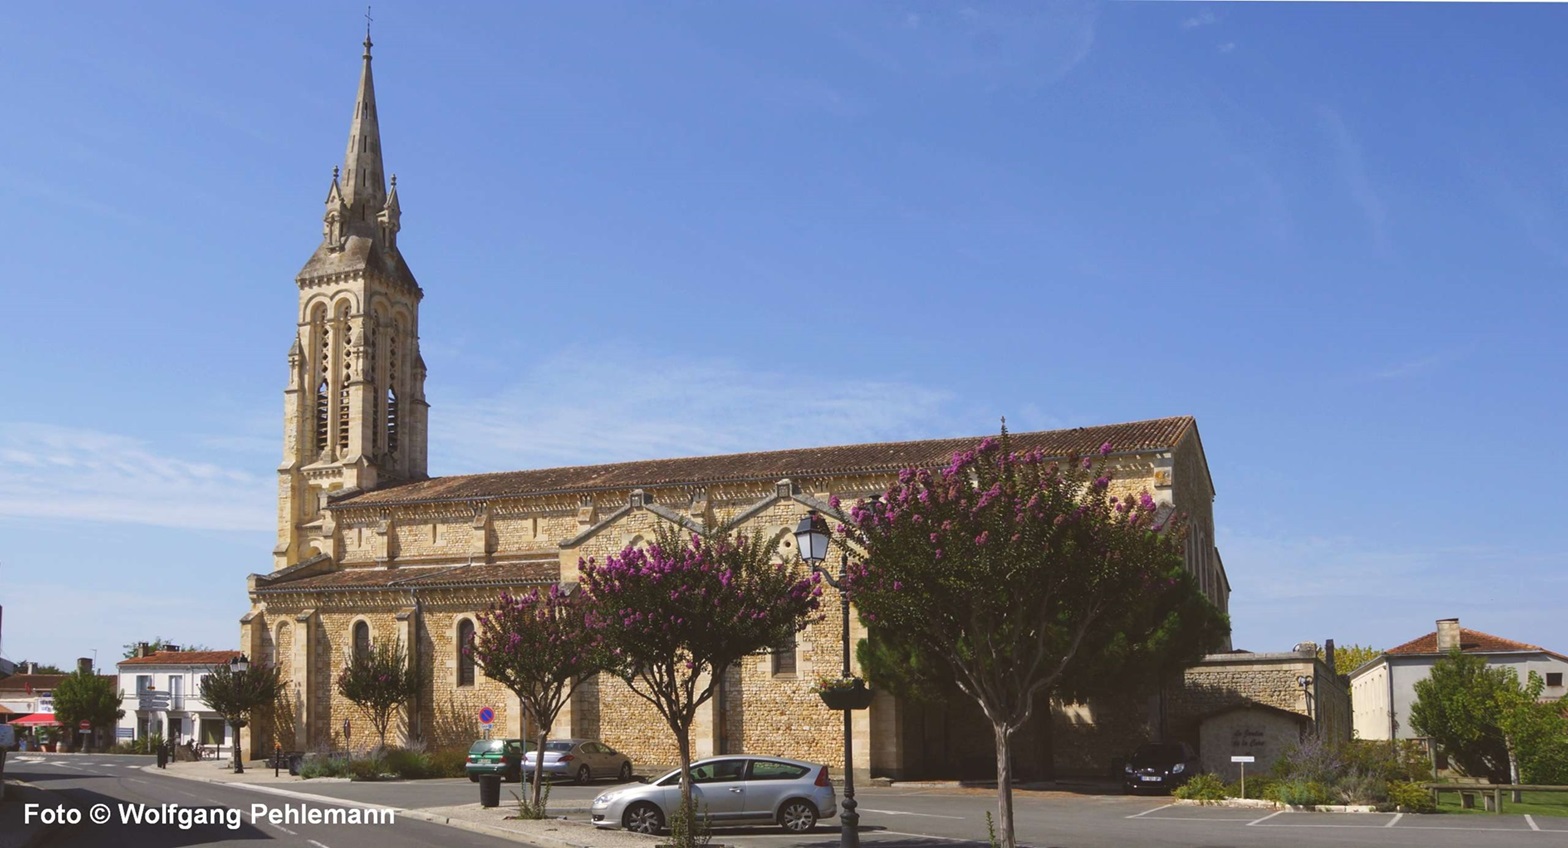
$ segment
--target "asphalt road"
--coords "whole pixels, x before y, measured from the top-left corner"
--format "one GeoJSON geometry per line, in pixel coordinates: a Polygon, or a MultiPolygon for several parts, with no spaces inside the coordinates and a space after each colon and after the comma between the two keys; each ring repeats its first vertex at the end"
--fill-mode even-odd
{"type": "MultiPolygon", "coordinates": [[[[1349,845],[1424,848],[1475,848],[1568,845],[1568,819],[1519,816],[1291,813],[1256,809],[1172,806],[1166,797],[1019,792],[1014,807],[1020,844],[1041,848],[1121,848],[1125,846],[1284,848],[1349,845]]],[[[55,757],[52,762],[10,763],[7,774],[62,793],[83,811],[95,803],[222,805],[248,814],[238,831],[212,826],[181,831],[171,826],[114,826],[70,825],[60,829],[48,848],[174,846],[276,839],[311,848],[399,848],[430,845],[495,848],[512,843],[464,831],[407,819],[388,825],[272,825],[248,820],[251,804],[297,803],[245,789],[171,778],[139,771],[149,757],[55,757]]],[[[987,845],[985,813],[995,809],[994,792],[980,789],[873,787],[859,790],[863,844],[872,848],[981,848],[987,845]]],[[[414,809],[476,802],[478,789],[466,779],[387,783],[295,782],[288,789],[355,803],[414,809]]],[[[804,837],[787,835],[776,828],[740,828],[719,830],[714,841],[743,848],[831,848],[840,842],[836,819],[804,837]]],[[[552,786],[552,806],[570,818],[585,820],[588,800],[614,784],[552,786]]],[[[526,785],[507,784],[505,788],[521,791],[526,785]]]]}
{"type": "MultiPolygon", "coordinates": [[[[56,828],[44,844],[48,848],[176,848],[194,845],[254,846],[258,840],[273,840],[301,848],[425,848],[432,845],[454,848],[517,848],[513,842],[440,825],[407,819],[375,824],[313,824],[287,820],[273,824],[266,816],[313,808],[319,811],[360,809],[268,795],[240,787],[192,781],[141,771],[151,761],[150,757],[93,755],[76,757],[52,757],[34,762],[8,761],[6,777],[22,780],[48,791],[53,813],[79,819],[56,828]],[[181,827],[178,822],[148,823],[145,819],[159,815],[164,804],[176,804],[187,814],[221,816],[221,822],[181,827]],[[107,812],[107,823],[92,822],[95,808],[107,812]],[[266,809],[260,819],[251,818],[257,804],[266,809]],[[135,814],[143,814],[143,823],[135,823],[135,814]]],[[[27,814],[9,802],[4,808],[7,820],[27,814]]]]}

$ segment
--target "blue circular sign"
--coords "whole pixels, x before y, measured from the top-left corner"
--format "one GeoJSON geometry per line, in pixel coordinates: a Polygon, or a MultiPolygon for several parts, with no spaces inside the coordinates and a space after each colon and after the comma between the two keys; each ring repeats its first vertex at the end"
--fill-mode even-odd
{"type": "Polygon", "coordinates": [[[478,715],[480,723],[487,725],[492,724],[495,718],[495,713],[493,709],[489,707],[482,707],[478,715]]]}

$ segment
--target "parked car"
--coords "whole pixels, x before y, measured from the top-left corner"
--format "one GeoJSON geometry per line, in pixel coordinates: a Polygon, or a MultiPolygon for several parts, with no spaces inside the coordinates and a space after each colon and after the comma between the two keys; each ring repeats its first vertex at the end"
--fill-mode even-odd
{"type": "Polygon", "coordinates": [[[522,739],[509,739],[494,738],[476,740],[470,747],[465,765],[465,771],[471,782],[477,782],[482,774],[501,774],[504,781],[516,782],[520,780],[520,771],[523,755],[534,746],[522,739]]]}
{"type": "Polygon", "coordinates": [[[1202,770],[1197,755],[1189,745],[1183,742],[1147,743],[1138,747],[1124,767],[1123,789],[1128,793],[1152,790],[1171,790],[1185,783],[1193,776],[1202,770]]]}
{"type": "MultiPolygon", "coordinates": [[[[775,823],[791,833],[809,833],[819,820],[837,816],[836,797],[827,766],[782,758],[736,756],[703,759],[693,763],[691,769],[696,810],[707,812],[711,826],[725,826],[756,823],[775,823]]],[[[623,828],[652,835],[664,829],[680,803],[680,771],[676,769],[648,784],[616,788],[595,797],[590,810],[593,825],[603,828],[623,828]]]]}
{"type": "MultiPolygon", "coordinates": [[[[614,777],[622,783],[632,779],[633,769],[630,759],[604,743],[586,739],[547,740],[543,749],[543,774],[548,778],[570,778],[581,784],[592,780],[614,777]]],[[[535,772],[535,752],[530,751],[523,756],[522,767],[525,779],[531,780],[535,772]]]]}

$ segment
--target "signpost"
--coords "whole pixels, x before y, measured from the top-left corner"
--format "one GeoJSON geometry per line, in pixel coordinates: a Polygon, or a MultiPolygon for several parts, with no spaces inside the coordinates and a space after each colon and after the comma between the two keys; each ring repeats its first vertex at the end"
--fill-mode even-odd
{"type": "Polygon", "coordinates": [[[1231,762],[1239,764],[1241,772],[1240,777],[1240,793],[1243,800],[1247,797],[1245,791],[1245,764],[1255,762],[1255,756],[1249,755],[1232,755],[1231,762]]]}
{"type": "Polygon", "coordinates": [[[482,726],[483,738],[489,739],[492,727],[495,717],[495,712],[492,707],[487,706],[480,709],[478,713],[478,719],[482,726]]]}

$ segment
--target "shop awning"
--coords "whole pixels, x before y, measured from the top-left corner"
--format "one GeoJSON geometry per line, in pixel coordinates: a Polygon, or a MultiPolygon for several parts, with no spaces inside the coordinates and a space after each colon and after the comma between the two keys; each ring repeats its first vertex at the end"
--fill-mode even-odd
{"type": "Polygon", "coordinates": [[[58,722],[53,714],[45,713],[35,713],[11,720],[9,723],[12,726],[60,726],[60,722],[58,722]]]}

